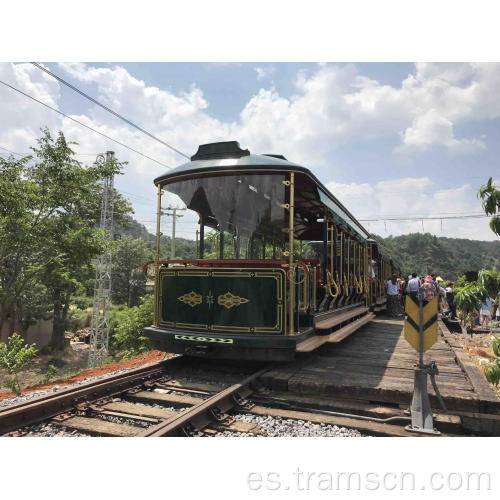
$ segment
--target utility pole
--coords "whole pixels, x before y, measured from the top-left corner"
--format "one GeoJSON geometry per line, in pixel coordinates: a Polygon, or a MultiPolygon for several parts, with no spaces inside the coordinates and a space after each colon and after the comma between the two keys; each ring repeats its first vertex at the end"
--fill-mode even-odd
{"type": "Polygon", "coordinates": [[[188,210],[185,208],[179,208],[169,207],[165,209],[170,211],[171,209],[172,213],[164,213],[164,215],[173,217],[172,231],[171,244],[171,248],[170,259],[173,260],[175,259],[175,239],[176,223],[176,219],[179,217],[183,217],[183,215],[177,214],[177,211],[182,210],[188,210]]]}
{"type": "MultiPolygon", "coordinates": [[[[111,250],[108,248],[105,252],[97,258],[96,265],[96,278],[94,288],[94,296],[91,329],[89,357],[89,367],[93,367],[100,366],[108,354],[111,298],[111,273],[112,261],[111,250]]],[[[100,228],[105,231],[102,237],[105,241],[113,240],[114,174],[106,176],[103,181],[103,188],[100,223],[100,228]]],[[[105,156],[100,154],[95,161],[99,165],[108,164],[114,160],[114,152],[108,151],[105,156]]]]}

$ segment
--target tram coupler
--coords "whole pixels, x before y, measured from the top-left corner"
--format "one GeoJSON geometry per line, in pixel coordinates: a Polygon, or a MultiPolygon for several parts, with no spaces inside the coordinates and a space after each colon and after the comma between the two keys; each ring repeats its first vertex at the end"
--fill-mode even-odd
{"type": "MultiPolygon", "coordinates": [[[[431,435],[440,435],[441,433],[433,427],[433,415],[427,388],[427,375],[430,375],[435,391],[437,387],[433,377],[439,373],[436,363],[433,360],[430,364],[419,363],[415,365],[414,378],[414,391],[411,406],[411,424],[407,425],[404,429],[410,432],[431,435]]],[[[442,401],[438,390],[436,396],[442,401]]]]}

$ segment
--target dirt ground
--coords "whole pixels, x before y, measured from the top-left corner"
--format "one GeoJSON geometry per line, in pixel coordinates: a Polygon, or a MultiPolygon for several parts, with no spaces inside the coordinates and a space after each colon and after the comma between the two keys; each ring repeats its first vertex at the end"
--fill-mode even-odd
{"type": "MultiPolygon", "coordinates": [[[[88,363],[88,351],[68,346],[63,352],[49,355],[39,355],[33,362],[27,370],[19,375],[23,394],[47,389],[56,386],[64,386],[89,377],[98,376],[125,368],[132,368],[159,361],[171,355],[158,351],[150,351],[127,361],[109,363],[94,369],[87,369],[88,363]],[[51,363],[58,368],[58,374],[47,384],[42,384],[42,379],[51,363]]],[[[4,378],[7,374],[5,370],[0,370],[0,400],[16,396],[7,387],[4,382],[4,378]]]]}

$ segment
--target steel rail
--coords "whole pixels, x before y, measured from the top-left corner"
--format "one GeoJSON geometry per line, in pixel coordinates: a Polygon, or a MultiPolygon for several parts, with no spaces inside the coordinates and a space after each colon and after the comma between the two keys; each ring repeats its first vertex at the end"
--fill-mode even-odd
{"type": "Polygon", "coordinates": [[[113,396],[124,392],[138,385],[151,379],[157,378],[166,372],[167,364],[177,363],[182,357],[178,356],[160,361],[151,365],[141,367],[119,374],[114,375],[101,379],[53,393],[0,410],[0,435],[48,419],[76,408],[80,404],[94,401],[107,396],[113,396]]]}
{"type": "Polygon", "coordinates": [[[139,437],[166,437],[181,436],[185,435],[184,429],[190,426],[200,430],[210,424],[218,421],[217,416],[226,412],[235,406],[238,406],[237,398],[245,398],[253,392],[251,384],[258,379],[261,375],[270,370],[270,367],[266,367],[246,378],[242,382],[235,384],[208,398],[179,414],[166,421],[146,429],[139,437]]]}

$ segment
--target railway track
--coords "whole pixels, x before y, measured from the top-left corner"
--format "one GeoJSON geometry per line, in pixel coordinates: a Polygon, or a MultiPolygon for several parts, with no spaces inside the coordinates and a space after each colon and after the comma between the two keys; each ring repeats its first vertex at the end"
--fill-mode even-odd
{"type": "MultiPolygon", "coordinates": [[[[180,356],[46,395],[39,398],[0,410],[0,435],[14,436],[37,435],[36,426],[48,425],[65,433],[81,435],[124,437],[148,437],[234,435],[295,435],[303,435],[301,427],[313,428],[324,435],[410,436],[403,428],[409,421],[409,415],[401,408],[346,399],[316,398],[274,391],[261,386],[260,379],[272,367],[247,367],[247,373],[242,374],[240,367],[210,364],[197,368],[197,376],[193,378],[187,367],[195,365],[185,358],[180,356]],[[269,427],[284,427],[282,434],[269,427]]],[[[435,421],[436,427],[445,435],[462,435],[459,416],[437,414],[435,421]]]]}
{"type": "Polygon", "coordinates": [[[180,366],[184,358],[175,357],[150,365],[52,393],[0,410],[0,435],[20,436],[28,434],[32,425],[46,423],[82,434],[119,437],[132,436],[152,437],[189,435],[210,425],[214,428],[231,430],[235,432],[247,432],[254,426],[238,423],[225,412],[234,408],[244,410],[252,405],[245,398],[253,392],[252,384],[269,368],[262,368],[238,382],[219,390],[222,380],[218,384],[181,384],[169,374],[180,366]]]}

